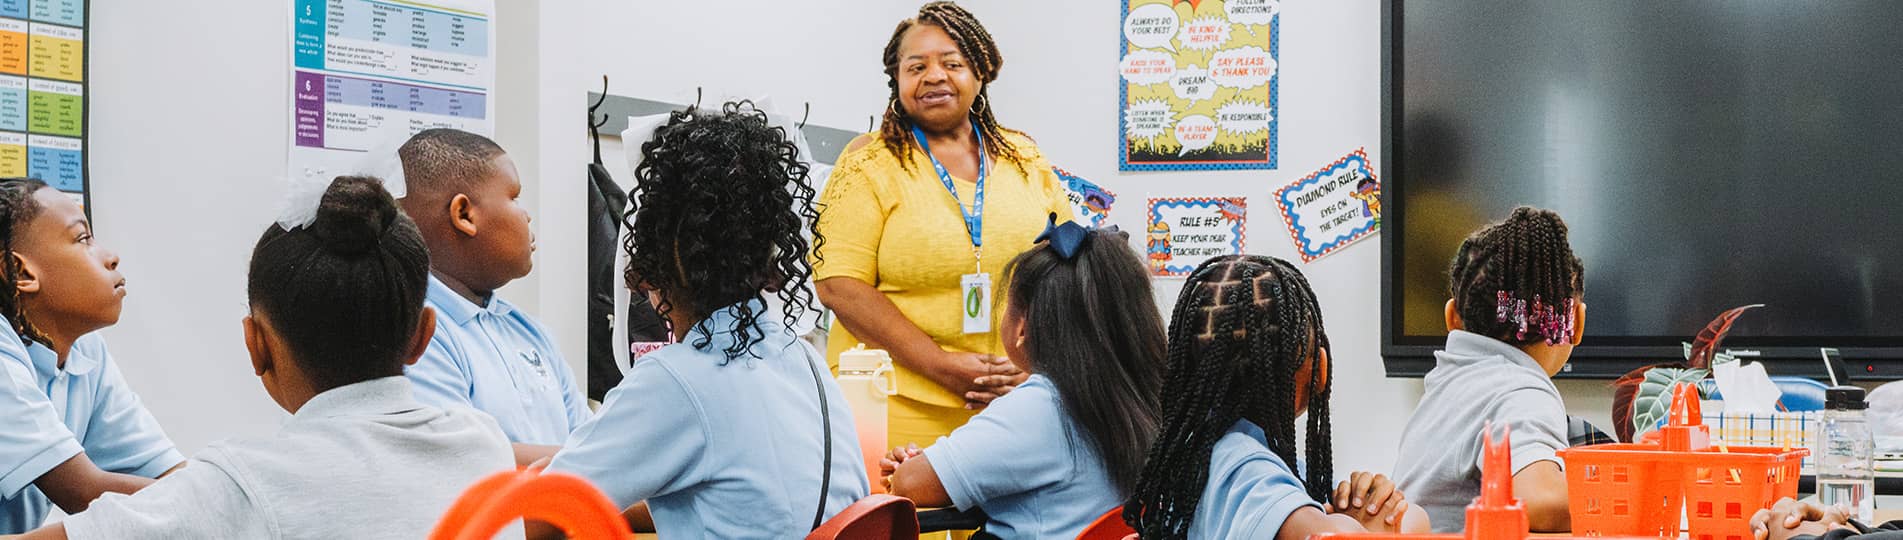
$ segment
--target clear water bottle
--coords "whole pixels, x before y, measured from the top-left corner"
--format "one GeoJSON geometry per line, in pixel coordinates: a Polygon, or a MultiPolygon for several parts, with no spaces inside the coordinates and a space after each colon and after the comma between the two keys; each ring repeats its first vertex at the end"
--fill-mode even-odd
{"type": "Polygon", "coordinates": [[[1841,505],[1855,512],[1854,517],[1867,523],[1872,521],[1874,509],[1874,445],[1871,431],[1865,417],[1865,390],[1852,386],[1838,386],[1827,389],[1826,406],[1822,412],[1814,440],[1818,446],[1815,452],[1818,501],[1827,506],[1841,505]]]}

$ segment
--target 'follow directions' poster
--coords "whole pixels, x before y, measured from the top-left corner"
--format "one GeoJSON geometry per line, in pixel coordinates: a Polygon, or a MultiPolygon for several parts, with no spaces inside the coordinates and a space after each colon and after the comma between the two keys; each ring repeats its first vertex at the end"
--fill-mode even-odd
{"type": "Polygon", "coordinates": [[[1122,19],[1120,168],[1125,171],[1174,170],[1276,169],[1279,0],[1125,0],[1122,19]]]}

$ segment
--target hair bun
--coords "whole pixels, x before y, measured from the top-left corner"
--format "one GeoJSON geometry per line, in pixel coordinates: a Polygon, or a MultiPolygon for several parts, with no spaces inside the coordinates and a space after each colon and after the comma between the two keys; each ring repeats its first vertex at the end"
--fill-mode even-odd
{"type": "Polygon", "coordinates": [[[358,176],[346,176],[335,179],[323,195],[311,229],[329,251],[335,254],[349,256],[369,252],[380,246],[381,240],[399,212],[395,201],[377,178],[358,176]]]}

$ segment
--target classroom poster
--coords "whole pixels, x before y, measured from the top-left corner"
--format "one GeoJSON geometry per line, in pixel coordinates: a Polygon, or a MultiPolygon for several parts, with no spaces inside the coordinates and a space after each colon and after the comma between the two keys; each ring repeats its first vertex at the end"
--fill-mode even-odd
{"type": "Polygon", "coordinates": [[[1186,276],[1202,263],[1212,258],[1243,253],[1245,237],[1246,199],[1241,197],[1227,198],[1170,198],[1149,200],[1149,216],[1146,234],[1146,257],[1154,276],[1171,277],[1186,276]]]}
{"type": "Polygon", "coordinates": [[[88,116],[87,43],[88,7],[86,0],[0,0],[0,177],[30,177],[40,179],[83,204],[88,204],[87,149],[88,116]]]}
{"type": "Polygon", "coordinates": [[[494,130],[494,0],[292,0],[292,131],[289,147],[289,176],[294,182],[364,172],[365,151],[390,148],[420,130],[445,126],[490,136],[494,130]]]}
{"type": "Polygon", "coordinates": [[[1277,169],[1278,57],[1280,0],[1123,0],[1120,75],[1120,169],[1126,171],[1260,169],[1277,169]]]}
{"type": "Polygon", "coordinates": [[[1332,253],[1342,247],[1367,237],[1379,230],[1381,222],[1381,185],[1364,150],[1358,149],[1327,166],[1275,191],[1274,196],[1296,249],[1306,263],[1332,253]]]}
{"type": "Polygon", "coordinates": [[[1053,171],[1064,184],[1069,203],[1072,207],[1074,216],[1078,223],[1094,228],[1102,228],[1107,221],[1109,212],[1116,199],[1115,194],[1087,180],[1058,167],[1053,167],[1053,171]]]}

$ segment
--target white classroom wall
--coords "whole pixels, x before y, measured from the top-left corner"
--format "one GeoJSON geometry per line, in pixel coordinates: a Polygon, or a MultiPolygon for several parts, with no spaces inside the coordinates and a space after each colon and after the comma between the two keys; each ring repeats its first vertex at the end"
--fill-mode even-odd
{"type": "MultiPolygon", "coordinates": [[[[252,244],[275,213],[284,161],[288,1],[226,0],[159,2],[96,0],[92,5],[92,181],[94,208],[102,241],[121,252],[132,290],[123,322],[107,335],[127,377],[184,450],[191,452],[220,437],[269,433],[283,416],[252,377],[240,339],[244,270],[252,244]]],[[[885,106],[886,88],[878,57],[895,23],[915,10],[915,1],[747,0],[718,4],[640,0],[500,0],[497,137],[517,161],[539,240],[535,273],[503,291],[514,303],[542,317],[579,375],[584,366],[585,162],[590,155],[582,126],[584,97],[608,74],[615,94],[685,103],[703,86],[708,104],[725,96],[770,97],[783,112],[812,103],[812,123],[859,131],[885,106]]],[[[970,0],[966,3],[998,38],[1007,62],[991,97],[1004,123],[1032,134],[1053,162],[1105,186],[1120,197],[1111,219],[1125,230],[1143,231],[1143,199],[1162,196],[1247,195],[1252,206],[1247,251],[1293,259],[1294,255],[1268,193],[1360,146],[1379,159],[1379,12],[1376,0],[1288,0],[1281,11],[1280,171],[1122,174],[1116,171],[1118,9],[1104,0],[970,0]]],[[[1401,430],[1422,390],[1418,379],[1384,379],[1378,353],[1380,240],[1379,235],[1305,267],[1324,305],[1337,360],[1334,409],[1336,469],[1389,470],[1401,430]]],[[[1604,425],[1608,399],[1602,380],[1561,383],[1570,408],[1604,425]]],[[[1171,304],[1181,281],[1158,281],[1159,303],[1171,304]]],[[[623,162],[612,138],[607,162],[623,162]]]]}
{"type": "MultiPolygon", "coordinates": [[[[275,218],[283,187],[288,123],[288,0],[191,0],[187,1],[95,0],[90,5],[90,158],[93,213],[100,243],[120,253],[130,292],[120,324],[104,332],[122,371],[180,448],[189,454],[220,438],[271,434],[286,414],[268,397],[252,372],[242,341],[246,269],[255,240],[275,218]]],[[[502,0],[503,13],[527,12],[498,26],[502,94],[497,105],[499,138],[505,146],[532,146],[519,136],[536,115],[532,76],[511,76],[535,61],[514,52],[535,50],[534,3],[502,0]]],[[[504,295],[533,311],[539,307],[535,276],[505,288],[504,295]]],[[[525,185],[524,204],[535,204],[538,184],[525,185]]]]}

